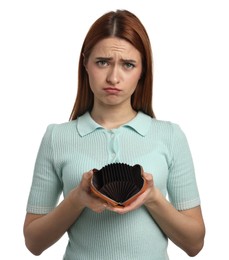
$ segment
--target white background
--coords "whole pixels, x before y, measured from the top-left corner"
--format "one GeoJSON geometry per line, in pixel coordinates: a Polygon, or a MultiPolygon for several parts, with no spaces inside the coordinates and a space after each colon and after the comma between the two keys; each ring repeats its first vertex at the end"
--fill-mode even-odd
{"type": "MultiPolygon", "coordinates": [[[[151,39],[154,56],[154,108],[158,119],[168,120],[178,123],[186,134],[194,159],[198,184],[201,196],[203,213],[207,229],[205,247],[195,259],[225,259],[228,254],[228,188],[228,137],[229,127],[227,123],[228,117],[229,59],[229,9],[225,0],[191,0],[156,1],[142,0],[91,1],[29,0],[6,0],[0,2],[0,113],[1,125],[0,129],[1,179],[0,195],[1,199],[0,229],[1,245],[1,259],[35,259],[33,255],[25,248],[22,230],[28,193],[30,188],[34,163],[41,139],[48,124],[68,121],[76,95],[78,58],[82,42],[91,24],[105,12],[118,9],[128,9],[136,14],[144,24],[151,39]]],[[[60,241],[41,255],[38,259],[62,259],[67,239],[65,235],[60,241]]],[[[180,249],[169,243],[169,253],[172,260],[184,260],[189,258],[180,249]]]]}

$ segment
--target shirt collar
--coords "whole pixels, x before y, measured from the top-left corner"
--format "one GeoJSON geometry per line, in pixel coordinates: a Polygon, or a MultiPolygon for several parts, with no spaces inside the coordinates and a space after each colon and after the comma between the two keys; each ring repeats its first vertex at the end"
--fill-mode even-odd
{"type": "Polygon", "coordinates": [[[93,132],[94,131],[99,128],[103,128],[103,127],[95,122],[90,115],[90,114],[91,113],[87,112],[81,116],[77,119],[77,127],[78,131],[81,136],[84,136],[88,134],[93,132]]]}
{"type": "MultiPolygon", "coordinates": [[[[130,121],[122,126],[123,127],[127,127],[131,128],[139,134],[143,136],[145,136],[147,133],[149,129],[151,122],[152,118],[142,112],[138,112],[138,113],[135,118],[134,118],[130,121]]],[[[89,112],[86,112],[84,115],[80,116],[77,120],[77,129],[80,135],[80,136],[84,136],[93,132],[98,129],[104,129],[104,128],[93,120],[89,112]]]]}
{"type": "Polygon", "coordinates": [[[134,118],[130,121],[128,123],[124,124],[125,127],[129,127],[136,131],[139,134],[143,136],[145,136],[147,133],[151,124],[152,120],[152,118],[151,117],[147,115],[142,112],[138,112],[138,113],[135,118],[134,118]]]}

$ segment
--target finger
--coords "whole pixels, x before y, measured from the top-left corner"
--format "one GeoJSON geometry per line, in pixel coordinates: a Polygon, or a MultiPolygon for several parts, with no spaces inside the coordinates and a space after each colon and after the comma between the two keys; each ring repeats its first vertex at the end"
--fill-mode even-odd
{"type": "Polygon", "coordinates": [[[141,207],[145,202],[146,198],[148,195],[150,190],[148,188],[145,192],[140,195],[130,204],[124,207],[113,207],[113,209],[110,209],[113,211],[120,214],[124,214],[131,211],[135,210],[141,207]]]}
{"type": "Polygon", "coordinates": [[[88,180],[86,181],[90,180],[93,174],[93,170],[91,170],[89,171],[84,173],[83,175],[83,179],[88,180]]]}
{"type": "Polygon", "coordinates": [[[144,172],[143,175],[143,176],[147,182],[149,186],[153,186],[154,184],[153,178],[152,174],[144,172]]]}
{"type": "Polygon", "coordinates": [[[126,213],[137,209],[143,205],[143,198],[141,194],[137,199],[130,204],[124,207],[115,207],[114,206],[113,211],[119,214],[124,214],[126,213]]]}
{"type": "Polygon", "coordinates": [[[133,204],[133,203],[129,205],[124,207],[113,207],[113,209],[109,209],[116,213],[121,214],[125,214],[136,209],[134,205],[133,204]]]}
{"type": "Polygon", "coordinates": [[[91,180],[93,173],[92,169],[91,171],[84,173],[82,177],[81,183],[84,188],[89,188],[91,180]]]}
{"type": "Polygon", "coordinates": [[[108,206],[106,202],[102,201],[99,199],[94,198],[92,197],[89,202],[89,203],[88,207],[93,211],[99,213],[103,212],[107,207],[108,206]]]}
{"type": "Polygon", "coordinates": [[[143,173],[143,177],[147,180],[152,180],[153,178],[152,174],[144,172],[143,173]]]}

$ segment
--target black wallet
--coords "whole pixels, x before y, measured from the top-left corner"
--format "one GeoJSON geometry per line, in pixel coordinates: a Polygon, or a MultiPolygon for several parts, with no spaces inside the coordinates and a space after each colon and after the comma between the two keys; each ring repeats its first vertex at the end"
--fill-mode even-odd
{"type": "Polygon", "coordinates": [[[95,169],[93,171],[93,175],[91,179],[91,191],[96,195],[107,202],[113,206],[121,206],[123,207],[128,205],[134,201],[137,197],[145,191],[147,187],[146,182],[143,176],[143,169],[141,165],[137,164],[133,166],[129,165],[125,163],[113,163],[106,165],[99,170],[95,169]]]}

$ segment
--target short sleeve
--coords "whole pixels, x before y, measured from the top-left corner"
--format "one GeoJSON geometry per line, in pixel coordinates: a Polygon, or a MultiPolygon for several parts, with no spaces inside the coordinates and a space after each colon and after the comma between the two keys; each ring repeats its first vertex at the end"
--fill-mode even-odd
{"type": "Polygon", "coordinates": [[[168,186],[167,185],[168,191],[169,199],[176,209],[180,210],[184,210],[192,208],[198,206],[200,203],[199,193],[196,181],[195,172],[192,158],[189,146],[186,137],[184,133],[178,125],[174,124],[173,125],[172,143],[171,150],[172,160],[169,167],[168,186]]]}
{"type": "Polygon", "coordinates": [[[32,183],[28,200],[27,207],[27,212],[35,214],[45,214],[51,211],[57,205],[60,195],[62,191],[62,182],[57,173],[55,166],[54,154],[53,150],[52,141],[53,131],[56,125],[49,125],[46,130],[41,142],[38,152],[35,164],[33,176],[32,183]]]}

